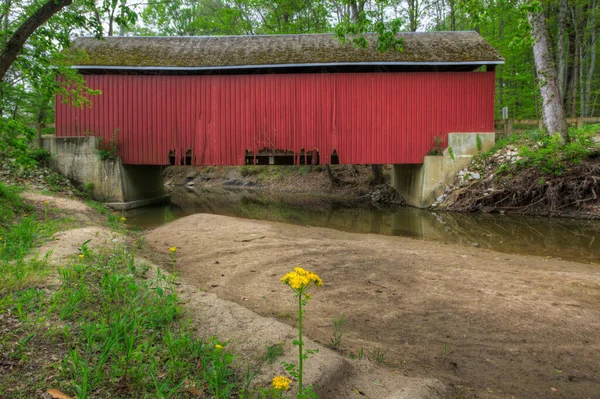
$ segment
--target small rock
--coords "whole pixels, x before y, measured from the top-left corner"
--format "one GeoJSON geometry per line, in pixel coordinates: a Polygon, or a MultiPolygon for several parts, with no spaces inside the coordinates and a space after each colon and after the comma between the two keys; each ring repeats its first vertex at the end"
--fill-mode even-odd
{"type": "Polygon", "coordinates": [[[476,172],[472,172],[471,175],[472,178],[478,180],[481,178],[480,174],[476,172]]]}
{"type": "Polygon", "coordinates": [[[479,248],[479,243],[478,242],[474,242],[472,245],[472,246],[477,248],[478,246],[479,248]]]}

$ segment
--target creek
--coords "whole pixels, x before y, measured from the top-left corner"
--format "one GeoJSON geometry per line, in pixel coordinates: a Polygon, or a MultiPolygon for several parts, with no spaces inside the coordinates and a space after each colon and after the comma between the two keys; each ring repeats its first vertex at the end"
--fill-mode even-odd
{"type": "Polygon", "coordinates": [[[162,225],[182,217],[197,213],[207,213],[317,227],[324,227],[353,233],[401,236],[486,248],[503,253],[545,256],[587,263],[600,263],[600,221],[493,214],[464,214],[445,212],[435,212],[407,207],[394,211],[381,210],[368,205],[362,200],[312,194],[266,193],[257,190],[235,189],[188,190],[179,186],[171,192],[172,200],[170,205],[155,206],[131,210],[126,213],[128,226],[146,229],[162,225]]]}

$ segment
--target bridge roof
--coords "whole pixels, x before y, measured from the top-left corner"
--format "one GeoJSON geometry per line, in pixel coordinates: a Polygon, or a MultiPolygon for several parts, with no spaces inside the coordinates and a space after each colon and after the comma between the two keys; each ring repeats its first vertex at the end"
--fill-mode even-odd
{"type": "Polygon", "coordinates": [[[290,67],[381,66],[472,66],[501,64],[505,61],[496,50],[475,31],[447,32],[401,33],[404,51],[379,52],[376,48],[376,38],[373,34],[364,36],[370,44],[365,49],[357,48],[350,43],[343,44],[331,34],[269,35],[240,36],[166,37],[107,37],[100,40],[90,37],[76,38],[72,47],[85,51],[89,57],[74,68],[84,70],[88,69],[121,70],[186,70],[190,71],[290,67]]]}

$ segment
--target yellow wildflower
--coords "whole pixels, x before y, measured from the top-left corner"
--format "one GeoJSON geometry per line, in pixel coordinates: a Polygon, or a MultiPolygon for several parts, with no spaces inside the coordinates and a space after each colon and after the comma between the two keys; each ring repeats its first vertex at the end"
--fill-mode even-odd
{"type": "Polygon", "coordinates": [[[280,375],[281,376],[274,377],[272,381],[272,386],[277,390],[289,390],[292,381],[288,378],[284,376],[280,375]]]}
{"type": "Polygon", "coordinates": [[[288,273],[280,279],[283,283],[288,285],[295,290],[302,289],[308,287],[312,283],[316,286],[322,286],[322,281],[320,277],[316,274],[310,271],[305,270],[299,267],[295,267],[293,271],[288,273]]]}
{"type": "Polygon", "coordinates": [[[44,204],[47,205],[48,205],[49,202],[48,201],[44,201],[44,204]]]}
{"type": "Polygon", "coordinates": [[[125,222],[126,220],[126,218],[125,217],[121,217],[120,220],[121,222],[125,222]]]}
{"type": "Polygon", "coordinates": [[[215,349],[219,350],[219,351],[223,349],[223,346],[219,344],[216,344],[215,347],[215,349]]]}
{"type": "Polygon", "coordinates": [[[175,253],[177,250],[177,248],[175,247],[170,247],[169,250],[171,253],[175,253]]]}
{"type": "Polygon", "coordinates": [[[79,258],[82,259],[86,258],[85,257],[85,255],[83,254],[79,254],[79,258]]]}

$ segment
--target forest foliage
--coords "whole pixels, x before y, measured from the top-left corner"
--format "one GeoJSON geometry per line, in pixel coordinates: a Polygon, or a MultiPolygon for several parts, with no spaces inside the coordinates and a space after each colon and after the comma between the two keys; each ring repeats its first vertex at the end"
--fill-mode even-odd
{"type": "MultiPolygon", "coordinates": [[[[401,43],[395,40],[394,33],[401,31],[476,30],[504,55],[507,63],[497,68],[496,118],[500,117],[502,108],[507,107],[512,118],[541,118],[541,103],[532,51],[532,41],[526,12],[534,7],[544,14],[562,100],[568,116],[598,116],[600,112],[600,70],[597,65],[600,12],[597,0],[550,0],[540,3],[536,0],[519,1],[508,0],[171,0],[60,0],[69,4],[38,28],[29,39],[8,71],[0,86],[0,116],[43,124],[53,120],[53,94],[60,92],[79,99],[80,105],[84,105],[86,91],[77,75],[68,67],[86,55],[63,52],[73,38],[82,35],[245,35],[332,32],[342,40],[350,40],[356,45],[365,45],[360,33],[375,32],[379,34],[381,50],[401,51],[401,43]],[[55,79],[56,72],[66,77],[67,84],[55,79]]],[[[48,0],[1,0],[0,47],[4,52],[11,38],[30,16],[48,0]]]]}

